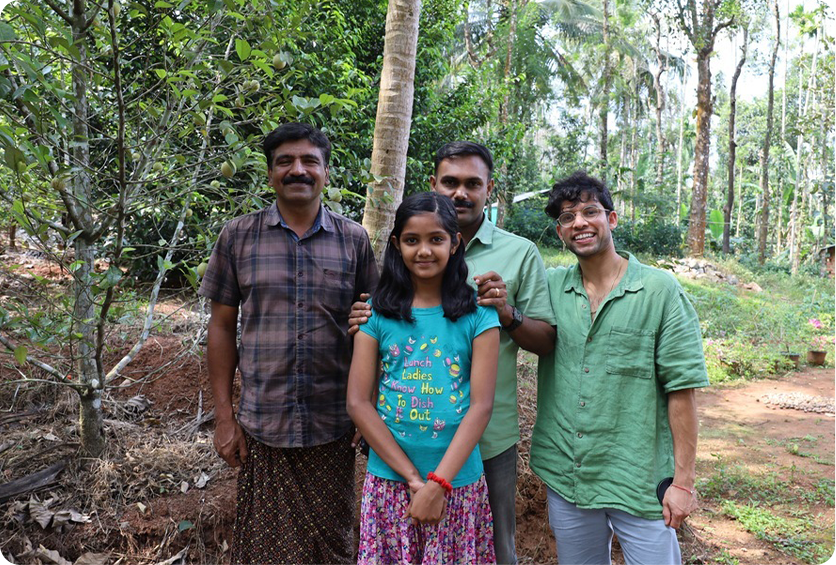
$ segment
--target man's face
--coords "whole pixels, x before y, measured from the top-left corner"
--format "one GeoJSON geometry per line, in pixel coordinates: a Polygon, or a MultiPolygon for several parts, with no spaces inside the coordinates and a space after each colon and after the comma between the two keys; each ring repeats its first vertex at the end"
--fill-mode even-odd
{"type": "Polygon", "coordinates": [[[318,200],[322,191],[328,180],[328,167],[325,162],[321,150],[309,141],[303,139],[283,143],[273,150],[272,159],[268,173],[268,183],[276,192],[278,200],[282,203],[293,205],[306,205],[318,200]]]}
{"type": "Polygon", "coordinates": [[[458,218],[459,228],[464,231],[473,228],[478,228],[481,221],[484,208],[493,188],[494,184],[487,165],[481,158],[475,155],[448,158],[442,160],[437,169],[436,176],[432,176],[430,180],[433,190],[440,194],[450,197],[454,202],[458,218]]]}
{"type": "Polygon", "coordinates": [[[564,242],[567,248],[578,257],[590,257],[602,252],[613,245],[611,232],[617,224],[617,214],[613,211],[606,211],[603,206],[593,197],[573,203],[568,201],[561,204],[561,213],[574,213],[574,218],[569,225],[565,226],[558,223],[556,228],[559,236],[564,242]],[[595,217],[588,217],[591,211],[583,212],[590,207],[594,207],[599,211],[595,217]]]}

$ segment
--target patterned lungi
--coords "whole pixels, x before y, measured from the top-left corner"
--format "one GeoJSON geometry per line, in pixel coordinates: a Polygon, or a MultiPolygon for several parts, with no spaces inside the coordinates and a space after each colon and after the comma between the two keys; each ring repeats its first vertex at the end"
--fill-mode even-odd
{"type": "Polygon", "coordinates": [[[351,446],[352,432],[333,442],[309,448],[274,448],[247,437],[248,456],[238,475],[237,511],[233,537],[231,560],[233,564],[316,563],[353,563],[354,481],[355,452],[351,446]]]}

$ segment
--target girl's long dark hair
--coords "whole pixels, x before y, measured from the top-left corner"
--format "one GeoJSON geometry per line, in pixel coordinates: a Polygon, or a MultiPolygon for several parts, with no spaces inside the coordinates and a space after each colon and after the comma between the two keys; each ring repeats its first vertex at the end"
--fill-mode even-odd
{"type": "MultiPolygon", "coordinates": [[[[435,214],[443,228],[455,242],[458,232],[458,223],[456,211],[451,199],[433,192],[425,192],[412,195],[404,199],[396,212],[394,226],[385,250],[383,267],[379,283],[372,301],[373,308],[387,318],[415,322],[411,312],[414,293],[411,274],[406,267],[398,250],[392,242],[392,238],[399,239],[407,222],[410,218],[419,214],[430,213],[435,214]]],[[[454,321],[467,314],[476,310],[475,291],[466,283],[468,271],[465,261],[464,246],[461,242],[456,251],[449,258],[442,281],[442,304],[444,316],[454,321]]]]}

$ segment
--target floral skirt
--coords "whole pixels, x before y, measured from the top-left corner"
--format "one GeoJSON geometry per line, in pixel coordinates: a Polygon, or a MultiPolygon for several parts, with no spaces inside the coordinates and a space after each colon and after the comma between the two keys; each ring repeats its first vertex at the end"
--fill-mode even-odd
{"type": "Polygon", "coordinates": [[[411,497],[406,483],[380,478],[367,473],[362,494],[358,564],[392,565],[423,564],[492,564],[496,562],[493,538],[493,521],[489,503],[487,486],[484,477],[472,484],[454,489],[448,497],[445,517],[436,525],[414,525],[411,518],[403,518],[411,497]]]}

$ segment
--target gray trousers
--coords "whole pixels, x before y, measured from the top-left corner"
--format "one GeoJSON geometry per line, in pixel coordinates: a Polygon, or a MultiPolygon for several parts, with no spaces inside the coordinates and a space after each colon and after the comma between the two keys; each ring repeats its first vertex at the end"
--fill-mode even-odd
{"type": "Polygon", "coordinates": [[[556,542],[559,565],[609,565],[611,561],[611,545],[614,532],[617,536],[627,565],[681,565],[681,554],[675,530],[665,525],[664,520],[651,520],[637,517],[620,510],[610,508],[598,509],[582,509],[564,499],[551,489],[547,488],[549,520],[556,542]]]}
{"type": "Polygon", "coordinates": [[[497,563],[504,564],[516,565],[517,561],[515,546],[516,518],[516,510],[515,506],[516,494],[517,466],[517,444],[494,457],[483,461],[484,470],[488,488],[489,500],[494,522],[494,541],[497,563]]]}

